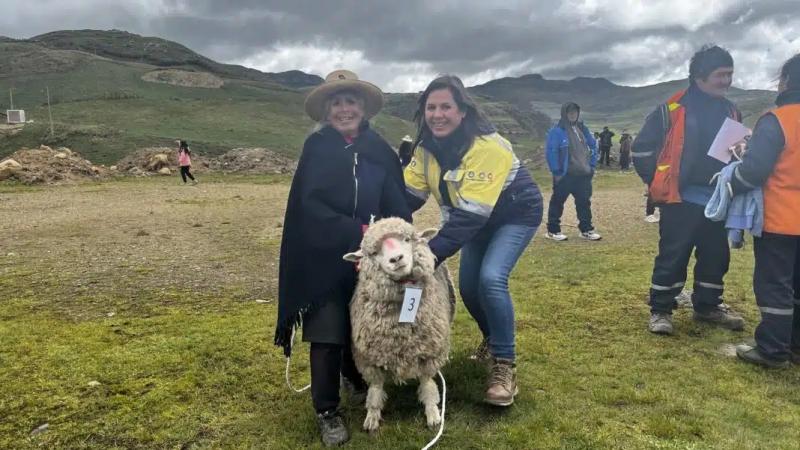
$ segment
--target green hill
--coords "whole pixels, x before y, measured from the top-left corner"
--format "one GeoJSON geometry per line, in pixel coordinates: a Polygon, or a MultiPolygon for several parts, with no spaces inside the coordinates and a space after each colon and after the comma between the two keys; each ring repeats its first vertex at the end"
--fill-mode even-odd
{"type": "MultiPolygon", "coordinates": [[[[473,92],[513,104],[523,111],[538,110],[555,119],[559,117],[561,105],[569,100],[581,105],[583,118],[592,129],[598,129],[605,125],[617,130],[627,129],[635,133],[639,130],[645,117],[654,109],[657,104],[665,101],[674,93],[688,85],[687,80],[678,80],[641,87],[620,86],[602,78],[593,78],[581,77],[570,80],[549,80],[536,73],[515,78],[503,78],[470,88],[473,92]]],[[[729,96],[741,109],[746,123],[752,126],[761,113],[771,106],[775,96],[775,92],[760,90],[745,90],[732,88],[729,96]]]]}
{"type": "MultiPolygon", "coordinates": [[[[522,159],[530,159],[538,163],[542,158],[543,141],[550,126],[551,120],[548,116],[536,110],[524,111],[509,102],[501,101],[478,94],[474,96],[480,106],[501,134],[510,140],[514,146],[516,152],[522,159]]],[[[418,94],[389,94],[383,112],[411,122],[417,107],[418,94]]]]}
{"type": "MultiPolygon", "coordinates": [[[[161,60],[161,67],[150,63],[116,59],[79,50],[56,49],[57,45],[53,40],[46,46],[34,39],[26,41],[0,40],[0,111],[9,108],[8,89],[13,88],[14,108],[25,109],[29,122],[21,133],[8,137],[0,136],[0,158],[24,146],[37,146],[41,144],[70,146],[94,162],[112,164],[139,147],[169,145],[177,138],[188,139],[195,150],[208,155],[216,155],[236,147],[265,147],[295,158],[304,139],[314,126],[303,110],[305,90],[282,85],[268,77],[248,76],[237,78],[219,71],[213,72],[225,82],[218,90],[143,81],[143,75],[167,66],[197,72],[197,66],[173,64],[161,60]],[[49,88],[55,133],[50,135],[45,88],[49,88]]],[[[412,124],[390,115],[381,114],[374,121],[374,126],[392,142],[398,142],[402,136],[413,132],[412,124]]]]}
{"type": "MultiPolygon", "coordinates": [[[[173,42],[114,30],[110,31],[80,30],[49,33],[26,40],[0,39],[0,111],[10,107],[7,94],[12,87],[15,108],[25,109],[29,122],[21,133],[8,137],[0,133],[0,158],[23,146],[62,145],[75,149],[94,162],[112,164],[139,147],[171,145],[175,138],[187,138],[196,151],[213,156],[236,147],[265,147],[296,158],[303,141],[315,124],[304,114],[303,103],[307,88],[322,81],[319,77],[296,71],[270,74],[238,66],[217,63],[173,42]],[[143,80],[167,78],[177,70],[184,74],[209,76],[223,85],[218,88],[184,86],[143,80]],[[55,133],[50,134],[46,90],[49,89],[55,133]]],[[[484,105],[501,130],[515,143],[518,152],[524,159],[537,154],[549,119],[544,116],[524,113],[508,103],[490,99],[481,99],[484,105]]],[[[411,122],[416,94],[389,94],[387,108],[373,120],[373,126],[393,144],[407,134],[413,135],[415,130],[411,122]]]]}
{"type": "Polygon", "coordinates": [[[67,50],[77,50],[120,61],[137,62],[162,67],[185,68],[208,72],[225,77],[275,83],[290,87],[300,88],[318,85],[324,80],[318,76],[307,74],[300,71],[291,71],[279,73],[267,73],[237,65],[222,64],[200,55],[180,44],[156,37],[146,37],[118,30],[103,31],[93,30],[75,30],[73,31],[56,31],[33,37],[29,41],[50,49],[67,50]]]}
{"type": "MultiPolygon", "coordinates": [[[[52,32],[24,40],[0,37],[0,112],[10,107],[9,90],[13,88],[14,108],[25,109],[29,122],[20,133],[9,136],[0,131],[0,159],[24,146],[63,145],[75,149],[94,162],[112,164],[139,147],[170,146],[176,138],[187,139],[195,150],[211,157],[237,147],[265,147],[290,157],[297,157],[303,141],[314,125],[304,114],[303,103],[306,91],[323,79],[297,71],[266,73],[240,66],[217,63],[175,42],[118,31],[81,30],[52,32]],[[55,133],[50,132],[46,92],[48,88],[55,133]]],[[[501,133],[510,139],[521,158],[540,162],[545,133],[559,113],[561,103],[570,100],[583,105],[583,117],[593,130],[606,125],[618,131],[626,128],[635,132],[655,105],[686,84],[682,80],[642,87],[619,86],[601,78],[577,78],[569,81],[544,79],[541,75],[528,75],[516,78],[503,78],[469,89],[501,133]]],[[[398,143],[403,135],[416,133],[412,121],[418,94],[388,94],[386,108],[373,121],[373,126],[392,143],[398,143]]],[[[774,92],[733,90],[731,96],[742,110],[749,125],[772,103],[774,92]]]]}

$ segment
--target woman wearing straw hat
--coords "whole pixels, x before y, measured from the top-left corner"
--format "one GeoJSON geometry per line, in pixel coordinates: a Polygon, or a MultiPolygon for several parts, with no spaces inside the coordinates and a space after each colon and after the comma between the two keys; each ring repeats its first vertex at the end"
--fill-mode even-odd
{"type": "Polygon", "coordinates": [[[348,306],[356,281],[355,267],[342,259],[343,255],[358,249],[364,230],[373,218],[400,217],[410,221],[411,217],[405,198],[405,186],[399,158],[386,141],[369,127],[368,120],[379,112],[383,104],[383,95],[379,88],[358,78],[353,72],[338,69],[327,76],[325,82],[311,91],[305,100],[305,111],[319,125],[305,142],[288,198],[280,253],[279,276],[279,307],[275,343],[283,347],[287,358],[291,352],[291,341],[295,325],[302,321],[303,340],[310,343],[311,393],[323,443],[329,446],[346,442],[349,436],[339,411],[340,375],[358,391],[366,391],[366,385],[355,367],[349,347],[350,329],[348,306]]]}

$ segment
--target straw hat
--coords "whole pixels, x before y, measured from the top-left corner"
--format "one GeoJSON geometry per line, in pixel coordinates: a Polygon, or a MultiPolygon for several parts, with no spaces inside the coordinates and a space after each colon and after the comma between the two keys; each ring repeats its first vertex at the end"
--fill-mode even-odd
{"type": "Polygon", "coordinates": [[[312,90],[305,99],[305,110],[309,117],[318,122],[325,119],[325,102],[331,95],[344,90],[353,91],[361,95],[364,100],[364,118],[368,120],[379,112],[383,106],[384,100],[382,92],[377,86],[365,81],[359,80],[356,74],[351,71],[345,70],[336,70],[327,75],[325,82],[312,90]]]}

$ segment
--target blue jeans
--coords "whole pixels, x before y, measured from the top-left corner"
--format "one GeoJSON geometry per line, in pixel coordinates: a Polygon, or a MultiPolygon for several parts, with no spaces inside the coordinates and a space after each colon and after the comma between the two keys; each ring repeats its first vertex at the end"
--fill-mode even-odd
{"type": "Polygon", "coordinates": [[[461,250],[459,277],[459,290],[466,307],[470,314],[476,321],[484,337],[488,337],[490,354],[495,358],[515,359],[515,335],[514,308],[508,288],[508,278],[517,261],[535,234],[537,227],[510,224],[501,226],[493,233],[485,236],[481,234],[466,244],[461,250]]]}

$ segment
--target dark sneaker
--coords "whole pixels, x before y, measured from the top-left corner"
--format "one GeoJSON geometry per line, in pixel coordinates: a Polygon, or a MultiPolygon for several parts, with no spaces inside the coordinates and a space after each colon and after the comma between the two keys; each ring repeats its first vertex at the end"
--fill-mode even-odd
{"type": "Polygon", "coordinates": [[[324,445],[329,447],[343,444],[349,440],[349,434],[339,410],[332,410],[317,415],[317,421],[321,436],[322,441],[324,445]]]}
{"type": "Polygon", "coordinates": [[[368,386],[362,381],[360,386],[342,375],[341,379],[341,383],[347,395],[349,404],[351,405],[364,405],[367,394],[368,386]]]}
{"type": "Polygon", "coordinates": [[[743,318],[737,314],[733,312],[730,308],[723,304],[722,304],[707,312],[694,311],[693,317],[695,321],[704,322],[717,325],[724,328],[734,331],[740,331],[744,329],[745,322],[743,318]]]}
{"type": "Polygon", "coordinates": [[[667,335],[671,335],[674,333],[674,329],[672,319],[672,315],[665,313],[652,313],[650,319],[648,329],[651,333],[658,334],[667,335]]]}
{"type": "Polygon", "coordinates": [[[518,393],[518,388],[516,383],[515,364],[513,360],[498,358],[493,359],[488,381],[488,387],[483,400],[487,403],[496,406],[509,406],[514,403],[514,398],[518,393]]]}
{"type": "Polygon", "coordinates": [[[473,354],[469,356],[469,359],[481,362],[489,361],[491,357],[489,350],[489,342],[488,338],[484,338],[476,349],[473,354]]]}
{"type": "Polygon", "coordinates": [[[769,368],[787,368],[791,366],[791,364],[788,360],[782,361],[777,360],[763,356],[758,350],[758,349],[749,345],[743,344],[736,347],[736,353],[739,358],[747,362],[769,368]]]}

